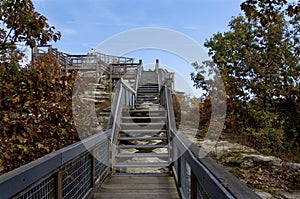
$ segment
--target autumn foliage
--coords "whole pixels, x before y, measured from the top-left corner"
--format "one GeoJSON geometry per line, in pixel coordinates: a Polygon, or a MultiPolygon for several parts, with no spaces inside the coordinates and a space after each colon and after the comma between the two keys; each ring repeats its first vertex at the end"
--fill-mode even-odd
{"type": "MultiPolygon", "coordinates": [[[[264,0],[247,0],[240,5],[244,15],[233,17],[229,24],[230,31],[215,34],[205,43],[215,65],[208,62],[195,64],[196,73],[191,74],[196,86],[206,91],[208,97],[213,90],[218,90],[210,83],[214,82],[214,70],[218,70],[222,76],[227,96],[227,110],[224,131],[225,135],[240,142],[243,136],[243,143],[251,146],[267,154],[276,155],[294,161],[299,160],[300,144],[300,54],[299,21],[300,17],[299,2],[291,3],[285,0],[276,0],[272,1],[264,0]],[[205,71],[212,73],[204,78],[205,71]]],[[[209,103],[203,103],[203,115],[209,108],[209,103]]]]}
{"type": "Polygon", "coordinates": [[[33,3],[29,0],[4,0],[0,2],[0,20],[1,24],[0,31],[0,117],[0,175],[49,153],[79,140],[72,118],[72,90],[76,74],[66,73],[60,70],[60,66],[54,57],[50,53],[40,57],[33,62],[25,66],[21,66],[20,63],[24,56],[22,49],[25,46],[33,47],[37,45],[43,45],[50,41],[56,41],[60,39],[60,32],[54,32],[55,28],[47,23],[47,18],[34,10],[33,3]]]}
{"type": "Polygon", "coordinates": [[[15,168],[72,143],[79,140],[72,118],[72,92],[74,80],[76,74],[62,73],[59,69],[59,65],[52,55],[49,54],[39,58],[35,63],[24,67],[10,67],[8,71],[0,70],[0,140],[1,144],[0,149],[0,154],[2,154],[0,161],[0,173],[4,173],[15,168]]]}

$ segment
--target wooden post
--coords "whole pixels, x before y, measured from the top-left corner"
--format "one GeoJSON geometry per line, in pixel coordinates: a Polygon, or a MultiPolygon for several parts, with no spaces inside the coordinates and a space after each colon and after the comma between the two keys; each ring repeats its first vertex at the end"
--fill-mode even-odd
{"type": "Polygon", "coordinates": [[[62,171],[63,170],[59,169],[56,175],[56,184],[55,182],[56,186],[56,199],[62,199],[63,197],[63,193],[62,195],[63,191],[63,187],[62,176],[62,171]]]}
{"type": "Polygon", "coordinates": [[[190,185],[191,191],[190,195],[191,193],[190,197],[191,195],[191,199],[197,199],[197,178],[194,173],[195,172],[191,171],[191,179],[190,183],[191,183],[190,185]]]}
{"type": "Polygon", "coordinates": [[[182,188],[180,187],[182,187],[181,178],[181,158],[180,156],[177,160],[178,164],[178,169],[177,173],[178,181],[178,187],[182,188]]]}

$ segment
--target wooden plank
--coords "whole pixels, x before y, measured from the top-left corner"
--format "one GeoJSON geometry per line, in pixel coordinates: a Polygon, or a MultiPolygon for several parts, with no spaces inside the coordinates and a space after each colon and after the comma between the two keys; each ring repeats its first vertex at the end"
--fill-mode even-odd
{"type": "Polygon", "coordinates": [[[168,157],[168,153],[120,153],[116,155],[118,156],[116,157],[121,158],[151,158],[155,157],[166,158],[168,157]]]}
{"type": "Polygon", "coordinates": [[[167,140],[167,137],[158,137],[160,136],[154,137],[149,137],[143,136],[145,137],[119,137],[118,140],[123,141],[136,141],[151,140],[167,140]]]}
{"type": "MultiPolygon", "coordinates": [[[[143,190],[153,190],[151,191],[163,190],[176,189],[176,185],[172,186],[168,184],[143,184],[133,183],[131,184],[126,183],[122,184],[104,184],[102,187],[102,189],[106,190],[109,189],[114,191],[115,192],[117,190],[128,190],[132,191],[143,190]]],[[[104,190],[100,190],[100,192],[102,191],[104,190]]],[[[142,183],[144,182],[139,182],[142,183]]]]}
{"type": "Polygon", "coordinates": [[[114,166],[117,168],[143,168],[141,167],[147,168],[164,167],[168,167],[169,165],[169,163],[161,162],[127,162],[123,163],[118,163],[114,166]]]}
{"type": "Polygon", "coordinates": [[[117,148],[120,149],[133,149],[131,148],[140,149],[148,149],[163,148],[168,148],[168,145],[158,145],[152,144],[154,145],[118,145],[117,148]]]}
{"type": "Polygon", "coordinates": [[[136,193],[132,192],[120,193],[111,192],[113,193],[98,193],[94,194],[94,199],[179,199],[179,198],[178,194],[173,192],[159,193],[152,192],[136,193]]]}
{"type": "Polygon", "coordinates": [[[148,184],[150,183],[154,184],[161,183],[173,183],[174,181],[173,177],[169,177],[151,176],[124,176],[126,177],[120,176],[114,176],[107,180],[109,181],[106,182],[117,183],[122,181],[126,181],[126,183],[138,183],[143,182],[143,184],[148,183],[148,184]]]}
{"type": "Polygon", "coordinates": [[[138,199],[142,198],[149,199],[171,199],[169,198],[179,199],[180,198],[178,194],[177,189],[173,177],[161,176],[113,176],[106,180],[106,181],[99,189],[94,195],[93,199],[106,199],[110,198],[131,199],[138,199]]]}
{"type": "Polygon", "coordinates": [[[120,130],[120,133],[142,133],[149,134],[153,133],[156,134],[166,132],[166,130],[148,129],[150,130],[146,129],[145,130],[143,129],[141,130],[120,130]]]}

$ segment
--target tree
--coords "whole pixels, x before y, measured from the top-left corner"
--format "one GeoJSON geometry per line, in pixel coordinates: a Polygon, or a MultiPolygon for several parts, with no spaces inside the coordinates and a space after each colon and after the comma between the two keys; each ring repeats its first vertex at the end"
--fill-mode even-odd
{"type": "Polygon", "coordinates": [[[61,36],[60,32],[55,32],[55,26],[50,26],[47,22],[47,18],[39,13],[35,11],[34,5],[31,0],[2,0],[0,3],[0,22],[2,23],[3,27],[0,28],[0,45],[1,61],[11,62],[14,61],[16,65],[23,55],[17,48],[18,44],[24,43],[26,45],[32,48],[37,45],[44,45],[51,40],[55,41],[59,40],[61,36]]]}
{"type": "Polygon", "coordinates": [[[73,119],[72,110],[72,92],[76,74],[66,73],[60,70],[60,66],[58,62],[52,54],[48,54],[38,57],[36,61],[21,67],[19,62],[24,55],[18,48],[19,43],[32,47],[39,45],[43,45],[52,40],[57,41],[60,37],[60,32],[54,32],[55,27],[49,26],[45,17],[34,11],[34,6],[30,0],[2,0],[0,3],[0,22],[2,25],[0,29],[0,119],[0,138],[1,142],[0,151],[0,175],[58,149],[73,143],[79,140],[73,119]]]}
{"type": "Polygon", "coordinates": [[[11,170],[36,159],[56,150],[71,144],[79,140],[73,120],[72,109],[72,99],[73,85],[77,74],[63,73],[59,70],[59,64],[53,55],[47,54],[38,58],[34,63],[8,74],[10,79],[6,79],[7,75],[4,70],[0,70],[0,138],[1,142],[0,151],[0,174],[11,170]]]}
{"type": "MultiPolygon", "coordinates": [[[[209,53],[221,74],[225,85],[228,101],[226,127],[233,126],[234,129],[227,127],[225,131],[230,132],[229,129],[238,133],[248,133],[250,139],[260,139],[264,141],[262,147],[271,147],[273,152],[281,152],[283,145],[293,150],[299,150],[300,130],[300,111],[299,107],[300,93],[300,60],[299,23],[300,15],[299,6],[300,2],[289,3],[285,0],[247,0],[240,5],[244,14],[233,18],[229,24],[230,31],[214,34],[212,38],[206,40],[205,45],[209,50],[209,53]]],[[[198,66],[196,69],[198,73],[191,76],[195,84],[201,87],[210,88],[200,79],[201,73],[198,66]]]]}

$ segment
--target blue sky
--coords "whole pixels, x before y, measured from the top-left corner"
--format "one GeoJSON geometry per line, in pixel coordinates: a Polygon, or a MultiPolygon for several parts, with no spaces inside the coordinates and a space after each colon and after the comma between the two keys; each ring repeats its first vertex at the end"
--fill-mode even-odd
{"type": "MultiPolygon", "coordinates": [[[[228,31],[228,24],[232,16],[236,16],[241,13],[240,8],[241,0],[140,0],[58,0],[33,0],[36,10],[48,18],[48,22],[61,32],[62,36],[61,40],[53,45],[62,51],[72,54],[86,54],[92,48],[97,46],[102,42],[115,35],[129,30],[146,27],[165,28],[179,32],[197,42],[202,46],[206,39],[210,38],[214,33],[228,31]]],[[[185,67],[188,63],[179,57],[166,52],[151,50],[142,50],[126,54],[137,59],[143,59],[144,63],[154,63],[156,58],[160,59],[160,63],[169,67],[182,74],[183,78],[189,81],[189,75],[192,71],[192,67],[185,67]]],[[[203,46],[203,51],[208,51],[203,46]]],[[[187,83],[191,86],[191,81],[187,83]]]]}

